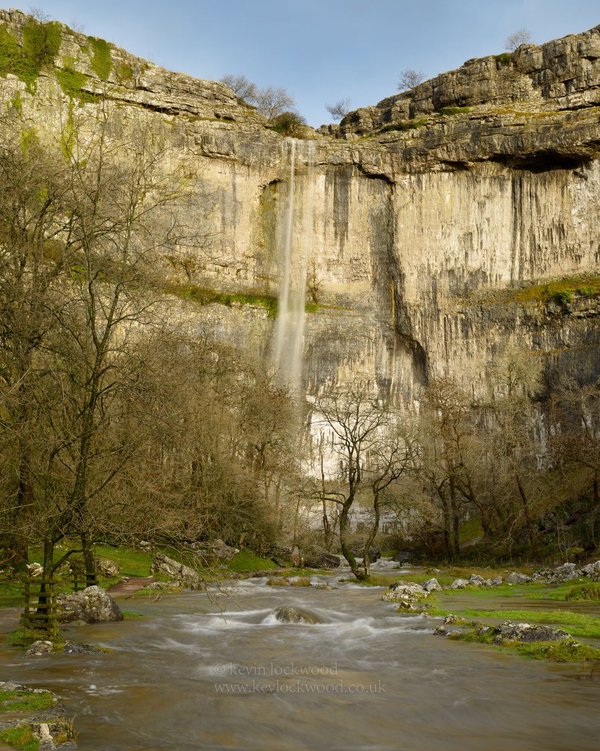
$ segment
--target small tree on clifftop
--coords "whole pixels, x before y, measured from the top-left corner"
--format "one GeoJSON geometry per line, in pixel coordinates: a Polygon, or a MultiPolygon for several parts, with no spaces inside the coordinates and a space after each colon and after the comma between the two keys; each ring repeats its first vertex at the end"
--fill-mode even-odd
{"type": "Polygon", "coordinates": [[[522,28],[509,35],[505,42],[505,48],[509,51],[514,51],[522,45],[529,44],[533,41],[530,33],[526,28],[522,28]]]}
{"type": "Polygon", "coordinates": [[[398,90],[402,92],[410,90],[422,83],[425,79],[424,73],[410,68],[408,68],[401,71],[400,79],[398,83],[398,90]]]}

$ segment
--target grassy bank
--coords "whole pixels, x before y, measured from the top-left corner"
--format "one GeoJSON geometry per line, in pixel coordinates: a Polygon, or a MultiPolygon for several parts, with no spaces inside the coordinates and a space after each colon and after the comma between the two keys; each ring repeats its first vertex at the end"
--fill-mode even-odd
{"type": "MultiPolygon", "coordinates": [[[[166,555],[197,569],[203,580],[209,582],[228,578],[237,574],[251,574],[255,572],[268,572],[297,575],[305,572],[301,571],[280,569],[272,560],[256,555],[253,551],[245,549],[236,554],[229,562],[209,567],[197,567],[198,558],[190,551],[183,551],[163,545],[159,550],[166,555]]],[[[153,552],[132,547],[119,547],[108,545],[94,545],[95,559],[102,559],[116,563],[120,571],[119,576],[109,577],[100,575],[98,580],[101,587],[107,589],[127,578],[150,577],[153,552]]],[[[23,607],[22,582],[17,575],[14,579],[6,577],[0,581],[0,607],[23,607]]],[[[65,575],[57,579],[57,593],[72,591],[72,577],[65,575]]],[[[30,549],[29,556],[30,562],[41,562],[43,549],[35,546],[30,549]]],[[[55,560],[59,559],[71,548],[76,548],[76,543],[67,544],[55,550],[55,560]]],[[[157,575],[153,578],[166,581],[168,577],[157,575]]]]}

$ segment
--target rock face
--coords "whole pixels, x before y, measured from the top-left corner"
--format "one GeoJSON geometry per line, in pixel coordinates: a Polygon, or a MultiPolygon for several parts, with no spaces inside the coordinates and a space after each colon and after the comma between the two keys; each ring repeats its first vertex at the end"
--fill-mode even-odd
{"type": "Polygon", "coordinates": [[[111,596],[98,586],[91,586],[81,591],[67,595],[58,595],[57,601],[60,622],[83,621],[87,623],[109,622],[123,620],[123,616],[118,606],[111,596]]]}
{"type": "MultiPolygon", "coordinates": [[[[34,89],[11,73],[0,79],[0,98],[5,111],[17,113],[42,141],[59,142],[69,113],[84,122],[96,115],[95,97],[105,97],[112,131],[119,134],[148,125],[166,145],[163,170],[184,179],[190,190],[177,206],[178,215],[201,233],[195,246],[183,246],[169,267],[170,281],[210,292],[205,305],[165,298],[171,313],[210,327],[218,336],[258,356],[269,359],[274,324],[269,312],[282,282],[281,231],[285,224],[292,181],[295,195],[294,234],[308,250],[307,312],[304,341],[303,389],[313,395],[328,385],[368,381],[400,403],[412,401],[430,378],[442,375],[472,384],[474,395],[486,391],[494,359],[517,341],[524,350],[547,353],[550,381],[558,371],[587,380],[600,374],[600,302],[578,293],[569,307],[534,297],[524,302],[517,294],[522,285],[541,284],[552,278],[598,272],[600,260],[597,237],[600,201],[600,27],[540,46],[528,45],[513,53],[476,60],[375,106],[349,114],[338,129],[295,144],[269,129],[255,111],[239,103],[226,86],[171,73],[111,46],[109,65],[100,73],[86,38],[61,26],[60,48],[52,63],[41,70],[34,89]],[[83,76],[79,92],[64,90],[65,67],[72,64],[83,76]]],[[[0,21],[19,43],[26,17],[16,11],[0,11],[0,21]]]]}

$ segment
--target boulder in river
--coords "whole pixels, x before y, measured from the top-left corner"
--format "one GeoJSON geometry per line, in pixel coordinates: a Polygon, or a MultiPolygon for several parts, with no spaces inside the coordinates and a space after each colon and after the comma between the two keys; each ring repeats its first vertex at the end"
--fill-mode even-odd
{"type": "Polygon", "coordinates": [[[419,584],[412,582],[407,582],[395,585],[386,593],[382,596],[382,600],[386,602],[394,602],[400,604],[404,609],[413,610],[420,600],[425,598],[429,595],[429,591],[419,584]]]}
{"type": "Polygon", "coordinates": [[[321,623],[323,621],[315,614],[306,610],[290,606],[283,606],[277,608],[275,611],[275,618],[282,623],[292,623],[315,624],[321,623]]]}
{"type": "Polygon", "coordinates": [[[119,621],[123,620],[123,616],[118,606],[112,597],[104,590],[97,586],[90,586],[81,591],[70,594],[62,594],[57,597],[58,620],[62,622],[82,621],[89,623],[119,621]]]}
{"type": "Polygon", "coordinates": [[[102,653],[107,651],[93,645],[69,641],[63,643],[44,640],[36,640],[29,648],[25,655],[29,657],[36,657],[51,654],[80,654],[89,655],[102,653]]]}
{"type": "Polygon", "coordinates": [[[44,655],[49,654],[54,652],[54,645],[52,641],[46,640],[37,640],[33,642],[26,652],[26,656],[30,657],[35,655],[35,657],[44,655]]]}

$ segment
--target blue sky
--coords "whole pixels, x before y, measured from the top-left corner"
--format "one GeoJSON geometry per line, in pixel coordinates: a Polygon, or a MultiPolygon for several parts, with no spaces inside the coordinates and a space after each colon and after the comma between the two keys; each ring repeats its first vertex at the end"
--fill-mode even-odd
{"type": "Polygon", "coordinates": [[[287,88],[309,123],[315,126],[331,120],[324,106],[349,97],[353,108],[370,105],[396,92],[400,70],[410,67],[424,72],[428,78],[461,65],[466,59],[503,52],[505,38],[519,28],[527,28],[536,43],[588,29],[600,23],[599,0],[344,0],[150,0],[103,0],[97,4],[83,0],[35,0],[25,3],[12,0],[9,5],[28,12],[32,6],[65,23],[76,22],[88,34],[104,38],[162,66],[201,78],[217,80],[226,73],[243,74],[262,87],[269,85],[287,88]]]}

